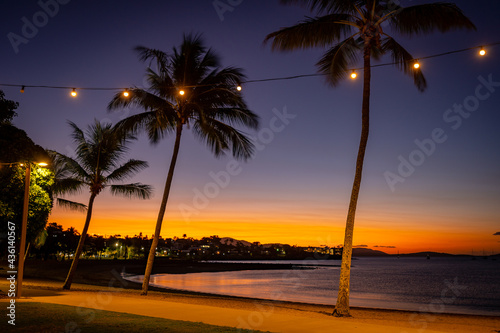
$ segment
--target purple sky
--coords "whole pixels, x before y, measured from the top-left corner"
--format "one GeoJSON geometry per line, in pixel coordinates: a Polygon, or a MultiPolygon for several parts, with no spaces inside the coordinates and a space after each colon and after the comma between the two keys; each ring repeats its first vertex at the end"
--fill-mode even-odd
{"type": "MultiPolygon", "coordinates": [[[[442,242],[468,242],[464,235],[474,232],[483,235],[487,251],[498,251],[498,236],[492,236],[500,227],[500,137],[499,124],[500,86],[477,88],[482,84],[478,77],[500,83],[500,46],[488,48],[488,55],[480,58],[472,51],[426,60],[421,63],[429,85],[426,93],[418,93],[410,78],[391,67],[374,68],[372,76],[372,126],[359,205],[360,238],[354,240],[370,245],[395,245],[398,231],[407,226],[408,230],[449,233],[442,242]],[[418,158],[416,140],[427,141],[438,127],[446,137],[403,182],[395,183],[392,191],[384,176],[387,171],[397,174],[401,156],[418,158]],[[477,110],[459,122],[446,111],[464,103],[477,110]],[[369,239],[370,229],[392,232],[391,237],[375,233],[369,239]],[[475,98],[478,89],[482,100],[475,98]]],[[[297,236],[297,242],[303,245],[319,243],[320,237],[337,246],[343,239],[342,229],[346,213],[359,138],[362,74],[356,81],[347,80],[336,88],[328,87],[320,77],[249,84],[244,86],[244,95],[251,109],[262,117],[262,128],[269,129],[277,112],[292,114],[280,131],[261,133],[259,144],[265,143],[252,161],[241,165],[242,171],[188,221],[181,222],[181,207],[193,207],[196,190],[213,181],[209,175],[225,169],[230,158],[216,159],[188,133],[184,137],[166,220],[173,219],[184,224],[172,234],[166,225],[161,233],[168,237],[179,235],[181,229],[193,235],[204,228],[222,236],[238,235],[249,240],[268,238],[294,243],[287,230],[311,230],[297,236]],[[234,230],[227,224],[213,227],[198,224],[218,217],[233,220],[234,230]],[[266,219],[282,228],[272,228],[274,235],[267,234],[265,229],[250,229],[251,223],[264,223],[266,219]]],[[[117,87],[142,86],[145,64],[140,62],[132,49],[138,44],[167,51],[180,43],[183,33],[203,33],[206,43],[220,55],[224,66],[233,65],[244,68],[249,80],[316,73],[315,64],[324,50],[319,49],[286,53],[271,52],[270,47],[261,45],[265,36],[281,27],[292,25],[311,13],[297,6],[284,6],[273,0],[244,0],[220,16],[211,1],[102,1],[62,0],[56,14],[43,16],[40,4],[55,2],[7,0],[0,4],[1,66],[0,83],[86,87],[117,87]],[[23,35],[23,25],[34,20],[39,23],[38,31],[24,31],[26,40],[15,49],[9,39],[12,34],[23,35]]],[[[73,150],[67,119],[85,128],[94,118],[114,123],[136,110],[107,113],[106,107],[114,91],[79,91],[78,98],[71,98],[66,90],[27,88],[23,95],[17,87],[0,87],[9,98],[20,102],[19,115],[13,122],[41,146],[71,155],[73,150]]],[[[500,4],[493,0],[465,1],[455,1],[479,28],[477,32],[455,32],[398,40],[416,57],[420,57],[500,41],[500,4]]],[[[130,232],[152,233],[173,141],[169,138],[154,148],[142,137],[131,149],[131,157],[147,160],[151,166],[133,180],[154,185],[157,195],[148,203],[115,199],[103,194],[99,202],[103,211],[117,205],[124,213],[143,208],[149,222],[130,232]]],[[[425,1],[400,1],[404,7],[425,1]]],[[[479,241],[475,238],[462,249],[474,247],[479,241]]],[[[56,222],[65,224],[60,214],[56,222]]],[[[433,242],[428,247],[439,250],[433,242]]],[[[133,230],[132,222],[126,230],[133,230]]]]}

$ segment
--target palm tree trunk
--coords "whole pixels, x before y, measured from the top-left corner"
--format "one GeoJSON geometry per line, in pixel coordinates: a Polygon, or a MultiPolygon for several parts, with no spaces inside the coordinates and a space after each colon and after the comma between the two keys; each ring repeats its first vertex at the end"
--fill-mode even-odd
{"type": "Polygon", "coordinates": [[[362,126],[361,135],[356,164],[356,168],[346,223],[344,243],[337,301],[333,315],[339,317],[350,316],[349,305],[350,275],[354,224],[357,204],[361,182],[364,159],[369,133],[369,117],[370,95],[370,85],[371,75],[370,60],[371,54],[369,46],[365,46],[364,55],[364,80],[362,110],[362,126]]]}
{"type": "Polygon", "coordinates": [[[158,215],[157,220],[155,231],[153,239],[149,253],[143,282],[141,295],[147,295],[149,285],[150,277],[152,270],[155,256],[156,248],[158,244],[161,228],[165,212],[170,190],[173,178],[174,172],[179,150],[182,131],[182,124],[180,121],[177,126],[175,143],[168,174],[164,189],[163,196],[158,215]]]}
{"type": "Polygon", "coordinates": [[[71,286],[72,282],[78,263],[79,258],[83,250],[84,243],[86,238],[91,218],[92,212],[93,203],[97,194],[92,193],[90,197],[88,206],[86,219],[84,227],[80,237],[78,245],[75,254],[74,258],[67,276],[63,289],[69,290],[71,286]]]}

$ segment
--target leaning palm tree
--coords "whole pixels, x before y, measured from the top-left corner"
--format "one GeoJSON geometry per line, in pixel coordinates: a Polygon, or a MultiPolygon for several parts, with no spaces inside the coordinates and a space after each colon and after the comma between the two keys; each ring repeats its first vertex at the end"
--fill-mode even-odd
{"type": "Polygon", "coordinates": [[[258,129],[259,117],[248,109],[246,104],[237,88],[244,78],[241,69],[233,67],[220,68],[219,58],[212,50],[205,47],[200,36],[186,35],[179,49],[174,47],[171,55],[156,49],[141,47],[135,48],[142,61],[150,61],[147,70],[148,89],[134,88],[130,90],[130,95],[127,99],[117,93],[107,108],[111,110],[129,106],[136,106],[145,111],[123,120],[119,123],[123,129],[132,131],[145,130],[151,143],[155,144],[167,134],[175,134],[174,147],[158,215],[152,244],[149,252],[142,290],[143,295],[147,294],[153,263],[172,182],[183,130],[186,126],[196,137],[205,143],[216,156],[220,156],[230,149],[235,158],[247,159],[252,155],[254,146],[244,133],[232,126],[238,126],[258,129]],[[154,64],[155,68],[150,67],[154,64]]]}
{"type": "Polygon", "coordinates": [[[333,315],[338,316],[349,316],[349,291],[352,245],[355,215],[362,175],[363,164],[369,132],[371,61],[372,57],[378,59],[383,55],[389,53],[395,66],[412,77],[418,90],[423,92],[426,88],[426,81],[421,71],[413,68],[414,60],[411,54],[386,32],[386,28],[405,36],[410,36],[430,33],[436,30],[443,32],[460,28],[475,29],[474,25],[455,4],[447,3],[436,3],[417,5],[404,8],[398,5],[399,1],[386,0],[280,0],[285,4],[301,4],[323,16],[307,19],[294,26],[281,29],[268,35],[264,41],[272,40],[272,49],[283,51],[316,47],[330,47],[317,64],[320,73],[325,74],[328,84],[335,86],[348,75],[350,66],[354,66],[361,55],[364,75],[362,109],[362,129],[356,164],[355,174],[347,217],[338,294],[336,306],[333,315]]]}
{"type": "Polygon", "coordinates": [[[90,190],[90,195],[85,222],[73,260],[64,285],[62,289],[70,289],[80,256],[82,252],[91,219],[94,201],[104,188],[109,187],[112,195],[122,195],[126,197],[137,197],[143,199],[149,199],[153,189],[148,185],[138,183],[124,184],[112,184],[130,177],[148,166],[145,161],[131,159],[121,165],[120,163],[124,155],[128,150],[127,146],[135,137],[130,134],[125,134],[109,124],[101,124],[96,120],[94,124],[90,125],[85,133],[78,126],[71,122],[69,123],[73,130],[72,137],[77,146],[76,151],[76,157],[72,158],[59,153],[53,154],[53,159],[59,170],[59,182],[56,189],[62,193],[77,193],[86,188],[90,190]]]}

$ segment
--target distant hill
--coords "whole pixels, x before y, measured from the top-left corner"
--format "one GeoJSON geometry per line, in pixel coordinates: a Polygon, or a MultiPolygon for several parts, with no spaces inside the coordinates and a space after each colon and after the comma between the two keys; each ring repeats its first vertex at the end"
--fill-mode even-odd
{"type": "Polygon", "coordinates": [[[368,248],[353,248],[353,252],[352,256],[355,257],[366,257],[385,256],[390,256],[390,255],[382,251],[370,249],[368,248]]]}
{"type": "Polygon", "coordinates": [[[403,257],[428,257],[426,256],[435,257],[452,257],[456,255],[446,253],[432,252],[419,252],[417,253],[401,254],[398,256],[403,257]]]}
{"type": "Polygon", "coordinates": [[[248,247],[252,245],[250,242],[242,240],[237,240],[233,238],[229,237],[223,237],[225,238],[221,238],[220,241],[221,243],[227,245],[236,246],[238,243],[239,242],[243,244],[244,246],[248,246],[248,247]]]}

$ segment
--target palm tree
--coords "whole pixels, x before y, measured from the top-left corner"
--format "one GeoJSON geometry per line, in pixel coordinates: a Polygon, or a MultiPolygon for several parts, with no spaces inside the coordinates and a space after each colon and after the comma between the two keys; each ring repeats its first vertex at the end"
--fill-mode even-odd
{"type": "Polygon", "coordinates": [[[90,190],[90,195],[85,222],[72,263],[65,282],[63,289],[70,289],[80,256],[82,252],[91,219],[94,201],[96,197],[104,188],[109,187],[112,195],[122,195],[126,197],[137,197],[143,199],[149,199],[153,189],[148,185],[138,183],[124,184],[112,184],[130,177],[148,166],[147,162],[131,159],[123,164],[119,164],[125,154],[128,150],[127,146],[135,137],[129,134],[124,134],[109,124],[101,124],[96,120],[94,124],[90,125],[85,133],[73,123],[69,122],[73,130],[72,137],[77,146],[75,159],[58,153],[53,156],[55,163],[59,168],[59,181],[57,189],[62,193],[77,193],[86,188],[90,190]]]}
{"type": "Polygon", "coordinates": [[[284,4],[301,4],[323,16],[307,19],[293,26],[281,29],[268,35],[264,42],[272,40],[272,49],[284,51],[314,47],[330,47],[317,64],[320,73],[325,74],[328,84],[335,86],[349,74],[348,68],[356,64],[358,57],[362,56],[364,76],[362,108],[362,129],[356,164],[355,174],[347,217],[338,296],[333,316],[349,316],[349,294],[350,272],[355,214],[361,182],[363,165],[369,132],[370,85],[371,73],[371,58],[379,59],[383,55],[389,53],[396,67],[412,77],[418,90],[425,91],[426,81],[421,71],[413,68],[414,60],[411,54],[386,32],[386,26],[396,33],[407,36],[419,35],[436,31],[445,32],[460,28],[475,29],[474,25],[455,4],[447,3],[435,3],[418,5],[403,8],[391,0],[280,0],[284,4]]]}
{"type": "Polygon", "coordinates": [[[175,133],[175,143],[158,215],[153,241],[149,253],[142,290],[143,295],[147,294],[154,258],[169,195],[179,150],[181,137],[184,127],[192,130],[195,137],[205,143],[216,156],[220,156],[230,149],[234,157],[246,160],[253,154],[253,143],[239,130],[233,125],[258,129],[259,117],[249,110],[237,88],[245,77],[241,69],[233,67],[220,68],[219,58],[212,50],[205,47],[200,36],[185,35],[179,49],[174,47],[171,55],[159,50],[142,47],[136,48],[141,60],[150,62],[146,72],[149,85],[148,89],[134,88],[130,90],[130,97],[124,98],[121,94],[117,94],[107,108],[111,110],[131,105],[140,107],[144,112],[129,117],[120,122],[123,129],[135,132],[144,129],[147,133],[151,143],[155,144],[166,135],[175,133]],[[153,62],[156,68],[150,68],[153,62]]]}

